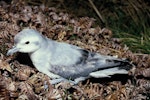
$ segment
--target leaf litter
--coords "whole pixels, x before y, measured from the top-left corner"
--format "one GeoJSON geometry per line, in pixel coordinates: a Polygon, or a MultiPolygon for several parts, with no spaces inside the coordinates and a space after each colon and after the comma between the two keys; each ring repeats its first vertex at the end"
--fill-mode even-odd
{"type": "MultiPolygon", "coordinates": [[[[11,4],[7,4],[5,1],[0,1],[0,63],[0,100],[56,100],[56,99],[60,100],[64,99],[89,100],[133,100],[150,99],[150,56],[147,54],[137,54],[130,51],[128,47],[122,44],[120,39],[116,38],[113,38],[113,34],[112,31],[106,28],[102,28],[99,26],[94,27],[95,19],[87,17],[75,18],[67,13],[58,11],[55,7],[47,7],[43,5],[39,6],[31,6],[22,1],[12,0],[11,4]],[[92,78],[80,83],[76,86],[72,86],[68,83],[63,82],[53,86],[50,83],[50,78],[47,76],[39,72],[33,67],[28,64],[29,63],[23,64],[18,58],[19,53],[9,57],[5,56],[7,51],[13,44],[13,37],[21,30],[26,27],[30,27],[39,31],[44,35],[54,40],[61,41],[76,45],[94,52],[97,52],[106,55],[110,55],[117,56],[120,58],[126,58],[130,60],[135,66],[135,68],[129,72],[129,75],[123,76],[115,76],[110,79],[106,78],[98,79],[92,79],[92,78]]],[[[21,58],[19,59],[26,59],[23,62],[27,59],[21,58]]]]}

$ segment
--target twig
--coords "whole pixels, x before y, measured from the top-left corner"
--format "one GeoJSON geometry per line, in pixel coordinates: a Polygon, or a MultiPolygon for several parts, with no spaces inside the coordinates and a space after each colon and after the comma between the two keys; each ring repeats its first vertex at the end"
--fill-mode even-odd
{"type": "Polygon", "coordinates": [[[100,13],[94,4],[91,0],[88,0],[92,6],[96,13],[99,17],[103,23],[105,22],[100,13]]]}
{"type": "Polygon", "coordinates": [[[134,53],[134,55],[139,56],[149,56],[149,54],[145,54],[139,53],[134,53]]]}

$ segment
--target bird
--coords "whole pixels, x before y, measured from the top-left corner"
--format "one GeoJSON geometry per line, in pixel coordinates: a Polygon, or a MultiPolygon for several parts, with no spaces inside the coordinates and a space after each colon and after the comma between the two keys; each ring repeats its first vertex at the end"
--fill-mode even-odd
{"type": "Polygon", "coordinates": [[[12,55],[17,52],[25,53],[29,53],[28,54],[33,64],[38,71],[43,73],[49,76],[52,80],[51,79],[51,84],[55,84],[59,83],[63,81],[67,81],[74,84],[78,84],[80,82],[92,77],[97,78],[110,77],[115,74],[128,74],[128,73],[131,68],[131,64],[125,59],[118,58],[113,56],[104,55],[84,49],[78,46],[70,44],[63,42],[59,42],[55,40],[50,39],[43,35],[35,29],[25,28],[17,34],[15,35],[14,40],[14,46],[6,52],[8,56],[12,55]]]}

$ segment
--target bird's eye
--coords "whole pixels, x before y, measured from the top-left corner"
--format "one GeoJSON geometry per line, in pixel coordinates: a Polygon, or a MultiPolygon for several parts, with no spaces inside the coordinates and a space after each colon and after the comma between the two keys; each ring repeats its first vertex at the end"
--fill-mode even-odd
{"type": "Polygon", "coordinates": [[[25,43],[25,44],[29,44],[31,42],[28,41],[26,42],[25,43]]]}

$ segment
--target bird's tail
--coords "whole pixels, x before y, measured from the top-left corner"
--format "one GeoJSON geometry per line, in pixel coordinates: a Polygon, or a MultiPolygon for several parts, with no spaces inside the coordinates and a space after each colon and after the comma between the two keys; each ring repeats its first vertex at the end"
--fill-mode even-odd
{"type": "Polygon", "coordinates": [[[128,74],[128,72],[133,66],[129,61],[120,59],[105,59],[106,62],[106,66],[100,68],[99,67],[97,71],[90,73],[90,76],[93,77],[97,78],[104,77],[111,77],[111,75],[118,74],[128,74]]]}

